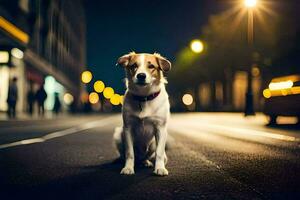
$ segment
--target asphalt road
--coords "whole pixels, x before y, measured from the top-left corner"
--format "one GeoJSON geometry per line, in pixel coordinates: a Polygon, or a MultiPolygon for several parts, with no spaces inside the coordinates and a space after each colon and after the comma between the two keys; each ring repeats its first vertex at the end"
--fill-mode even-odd
{"type": "Polygon", "coordinates": [[[112,144],[112,135],[114,127],[121,124],[121,115],[80,116],[68,117],[46,120],[0,121],[0,199],[166,199],[300,199],[300,131],[296,127],[290,126],[266,127],[264,117],[260,115],[245,119],[241,114],[211,113],[200,114],[173,114],[169,127],[168,160],[169,177],[157,177],[152,174],[153,169],[136,167],[134,176],[125,176],[119,174],[122,164],[116,160],[117,154],[112,144]]]}

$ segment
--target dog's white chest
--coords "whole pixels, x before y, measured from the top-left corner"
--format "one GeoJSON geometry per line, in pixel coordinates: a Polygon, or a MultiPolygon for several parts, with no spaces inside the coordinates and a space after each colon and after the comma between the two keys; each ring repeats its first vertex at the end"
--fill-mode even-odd
{"type": "Polygon", "coordinates": [[[164,89],[163,88],[160,94],[160,95],[155,98],[151,100],[145,101],[140,101],[140,102],[135,100],[129,96],[125,100],[123,111],[124,122],[129,125],[137,119],[140,119],[136,121],[138,122],[142,120],[152,121],[152,124],[161,124],[159,125],[165,124],[168,118],[170,113],[169,108],[169,104],[168,97],[164,89]]]}
{"type": "Polygon", "coordinates": [[[151,106],[150,107],[149,102],[142,102],[144,103],[140,103],[139,108],[140,106],[140,112],[138,113],[138,117],[142,119],[143,118],[149,117],[154,115],[153,106],[151,106]]]}

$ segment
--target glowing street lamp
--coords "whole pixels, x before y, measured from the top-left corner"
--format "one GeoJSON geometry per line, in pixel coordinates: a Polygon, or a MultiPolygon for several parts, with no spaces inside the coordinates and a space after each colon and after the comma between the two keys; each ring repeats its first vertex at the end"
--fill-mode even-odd
{"type": "Polygon", "coordinates": [[[244,2],[246,7],[251,8],[255,7],[257,4],[257,0],[245,0],[244,2]]]}
{"type": "Polygon", "coordinates": [[[92,76],[93,77],[91,72],[89,71],[84,71],[83,73],[82,71],[81,78],[82,82],[86,84],[90,82],[92,80],[92,76]]]}
{"type": "Polygon", "coordinates": [[[204,46],[202,41],[195,39],[196,40],[192,40],[190,44],[190,46],[191,50],[195,53],[200,53],[204,50],[204,46]]]}

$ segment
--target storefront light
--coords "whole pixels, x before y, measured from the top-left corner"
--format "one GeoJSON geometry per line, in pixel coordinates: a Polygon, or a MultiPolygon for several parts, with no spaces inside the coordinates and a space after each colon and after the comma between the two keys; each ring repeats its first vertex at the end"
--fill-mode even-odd
{"type": "Polygon", "coordinates": [[[72,104],[74,100],[74,97],[69,93],[65,93],[63,97],[64,102],[68,105],[72,104]]]}
{"type": "Polygon", "coordinates": [[[23,50],[22,52],[21,50],[17,48],[13,48],[11,51],[12,56],[16,57],[14,58],[22,59],[24,56],[23,50]]]}
{"type": "Polygon", "coordinates": [[[9,53],[6,51],[0,51],[0,63],[8,63],[9,59],[9,53]]]}

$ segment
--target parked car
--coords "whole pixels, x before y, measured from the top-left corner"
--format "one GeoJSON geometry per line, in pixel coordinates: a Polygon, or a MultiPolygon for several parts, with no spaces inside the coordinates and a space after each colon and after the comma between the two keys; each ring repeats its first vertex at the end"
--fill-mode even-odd
{"type": "Polygon", "coordinates": [[[268,88],[263,91],[263,95],[265,99],[264,113],[270,117],[270,124],[275,124],[278,116],[294,116],[298,117],[298,123],[300,123],[300,75],[295,75],[285,76],[273,78],[270,83],[268,88]]]}

